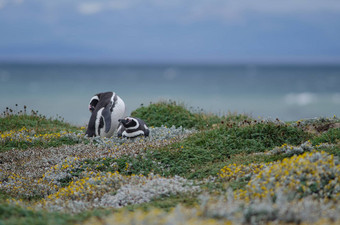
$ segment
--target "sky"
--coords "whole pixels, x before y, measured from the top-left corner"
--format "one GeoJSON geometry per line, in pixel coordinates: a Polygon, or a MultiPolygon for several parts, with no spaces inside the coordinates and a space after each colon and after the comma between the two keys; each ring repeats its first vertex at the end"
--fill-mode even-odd
{"type": "Polygon", "coordinates": [[[245,62],[334,63],[340,63],[340,0],[334,0],[99,0],[95,1],[87,0],[0,0],[0,61],[57,62],[104,62],[127,63],[234,63],[245,62]]]}

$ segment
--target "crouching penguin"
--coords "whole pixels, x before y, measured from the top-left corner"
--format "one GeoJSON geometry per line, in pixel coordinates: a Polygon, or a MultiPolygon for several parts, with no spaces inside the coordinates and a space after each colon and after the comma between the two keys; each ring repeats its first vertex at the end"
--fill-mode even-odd
{"type": "Polygon", "coordinates": [[[144,121],[138,118],[130,117],[126,117],[123,119],[119,119],[119,124],[117,132],[117,136],[120,137],[134,138],[138,136],[141,136],[148,137],[150,132],[149,128],[147,126],[144,121]]]}

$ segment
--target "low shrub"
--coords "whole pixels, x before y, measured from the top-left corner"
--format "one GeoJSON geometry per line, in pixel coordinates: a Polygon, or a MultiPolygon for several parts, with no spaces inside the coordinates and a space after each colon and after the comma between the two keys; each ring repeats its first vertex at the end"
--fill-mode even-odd
{"type": "Polygon", "coordinates": [[[137,117],[144,120],[149,126],[159,127],[163,125],[169,127],[173,126],[178,127],[182,126],[184,128],[193,128],[200,129],[212,127],[213,124],[218,124],[225,121],[240,121],[249,118],[245,115],[239,114],[229,114],[225,116],[220,117],[216,115],[203,113],[203,112],[197,109],[195,113],[193,110],[189,110],[183,105],[171,100],[169,101],[161,101],[156,103],[152,103],[148,106],[142,106],[131,113],[132,116],[137,117]]]}

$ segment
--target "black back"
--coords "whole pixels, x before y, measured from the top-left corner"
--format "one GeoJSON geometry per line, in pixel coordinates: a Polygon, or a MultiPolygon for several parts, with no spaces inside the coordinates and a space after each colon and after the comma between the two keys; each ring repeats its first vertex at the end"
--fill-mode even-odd
{"type": "MultiPolygon", "coordinates": [[[[90,106],[92,102],[93,103],[94,109],[92,112],[88,125],[88,127],[86,133],[88,137],[92,137],[95,136],[95,124],[97,116],[98,111],[102,108],[104,108],[102,114],[105,119],[106,129],[105,131],[108,132],[110,128],[111,124],[111,113],[113,109],[114,105],[115,104],[111,102],[111,97],[112,99],[113,92],[106,92],[102,93],[96,94],[100,100],[98,101],[95,99],[90,102],[90,106]]],[[[102,117],[100,120],[99,127],[99,131],[100,133],[100,129],[104,127],[104,121],[102,117]]],[[[117,99],[116,95],[115,97],[115,101],[117,99]]]]}

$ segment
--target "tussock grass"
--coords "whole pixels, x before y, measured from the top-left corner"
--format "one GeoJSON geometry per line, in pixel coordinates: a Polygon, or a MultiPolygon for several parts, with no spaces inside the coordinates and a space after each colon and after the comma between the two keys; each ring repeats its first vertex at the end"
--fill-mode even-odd
{"type": "Polygon", "coordinates": [[[340,139],[340,128],[332,128],[327,131],[323,133],[319,136],[314,137],[312,143],[314,144],[312,145],[317,145],[323,143],[336,144],[340,139]]]}
{"type": "MultiPolygon", "coordinates": [[[[15,206],[7,204],[0,204],[0,224],[13,225],[21,224],[30,225],[42,225],[51,224],[55,225],[60,224],[67,225],[78,224],[85,221],[87,219],[98,214],[97,212],[93,212],[89,213],[87,212],[79,214],[73,215],[75,214],[61,213],[55,212],[37,211],[30,209],[26,209],[19,206],[15,206]]],[[[104,212],[99,212],[102,216],[109,213],[102,211],[104,212]]]]}
{"type": "Polygon", "coordinates": [[[250,117],[242,114],[233,114],[229,113],[228,115],[220,117],[216,115],[212,114],[207,114],[200,110],[192,110],[194,109],[189,110],[183,103],[179,103],[169,100],[171,101],[161,101],[156,103],[152,103],[148,106],[142,106],[131,113],[132,116],[137,117],[144,120],[149,126],[159,127],[163,125],[170,127],[173,126],[178,127],[189,128],[204,129],[209,128],[216,124],[227,121],[241,121],[250,117]]]}
{"type": "Polygon", "coordinates": [[[39,112],[33,110],[29,113],[26,112],[26,106],[24,106],[24,110],[16,111],[8,108],[0,115],[0,133],[1,137],[0,144],[0,152],[9,150],[13,148],[26,149],[30,147],[40,147],[45,148],[52,147],[56,147],[64,144],[69,145],[80,143],[80,137],[79,133],[82,133],[82,129],[65,122],[61,117],[55,118],[48,118],[43,115],[37,113],[39,112]]]}
{"type": "Polygon", "coordinates": [[[259,124],[243,127],[236,127],[220,126],[219,128],[200,132],[189,137],[181,142],[173,144],[153,153],[153,159],[164,164],[169,165],[169,175],[175,174],[190,178],[203,178],[212,175],[216,175],[217,169],[217,165],[230,161],[229,159],[234,155],[241,154],[249,154],[259,152],[263,152],[277,146],[287,142],[293,144],[300,144],[309,138],[309,135],[301,130],[283,125],[277,125],[271,123],[267,124],[259,124]]]}
{"type": "Polygon", "coordinates": [[[74,126],[68,123],[64,122],[64,119],[60,116],[56,118],[47,118],[46,116],[42,115],[37,111],[31,110],[31,112],[26,112],[26,106],[24,106],[24,110],[19,110],[21,111],[11,109],[7,107],[5,111],[1,114],[0,119],[0,131],[2,132],[9,131],[13,130],[14,131],[22,129],[24,127],[30,130],[34,130],[38,134],[59,132],[67,130],[68,131],[78,131],[79,127],[74,126]]]}

